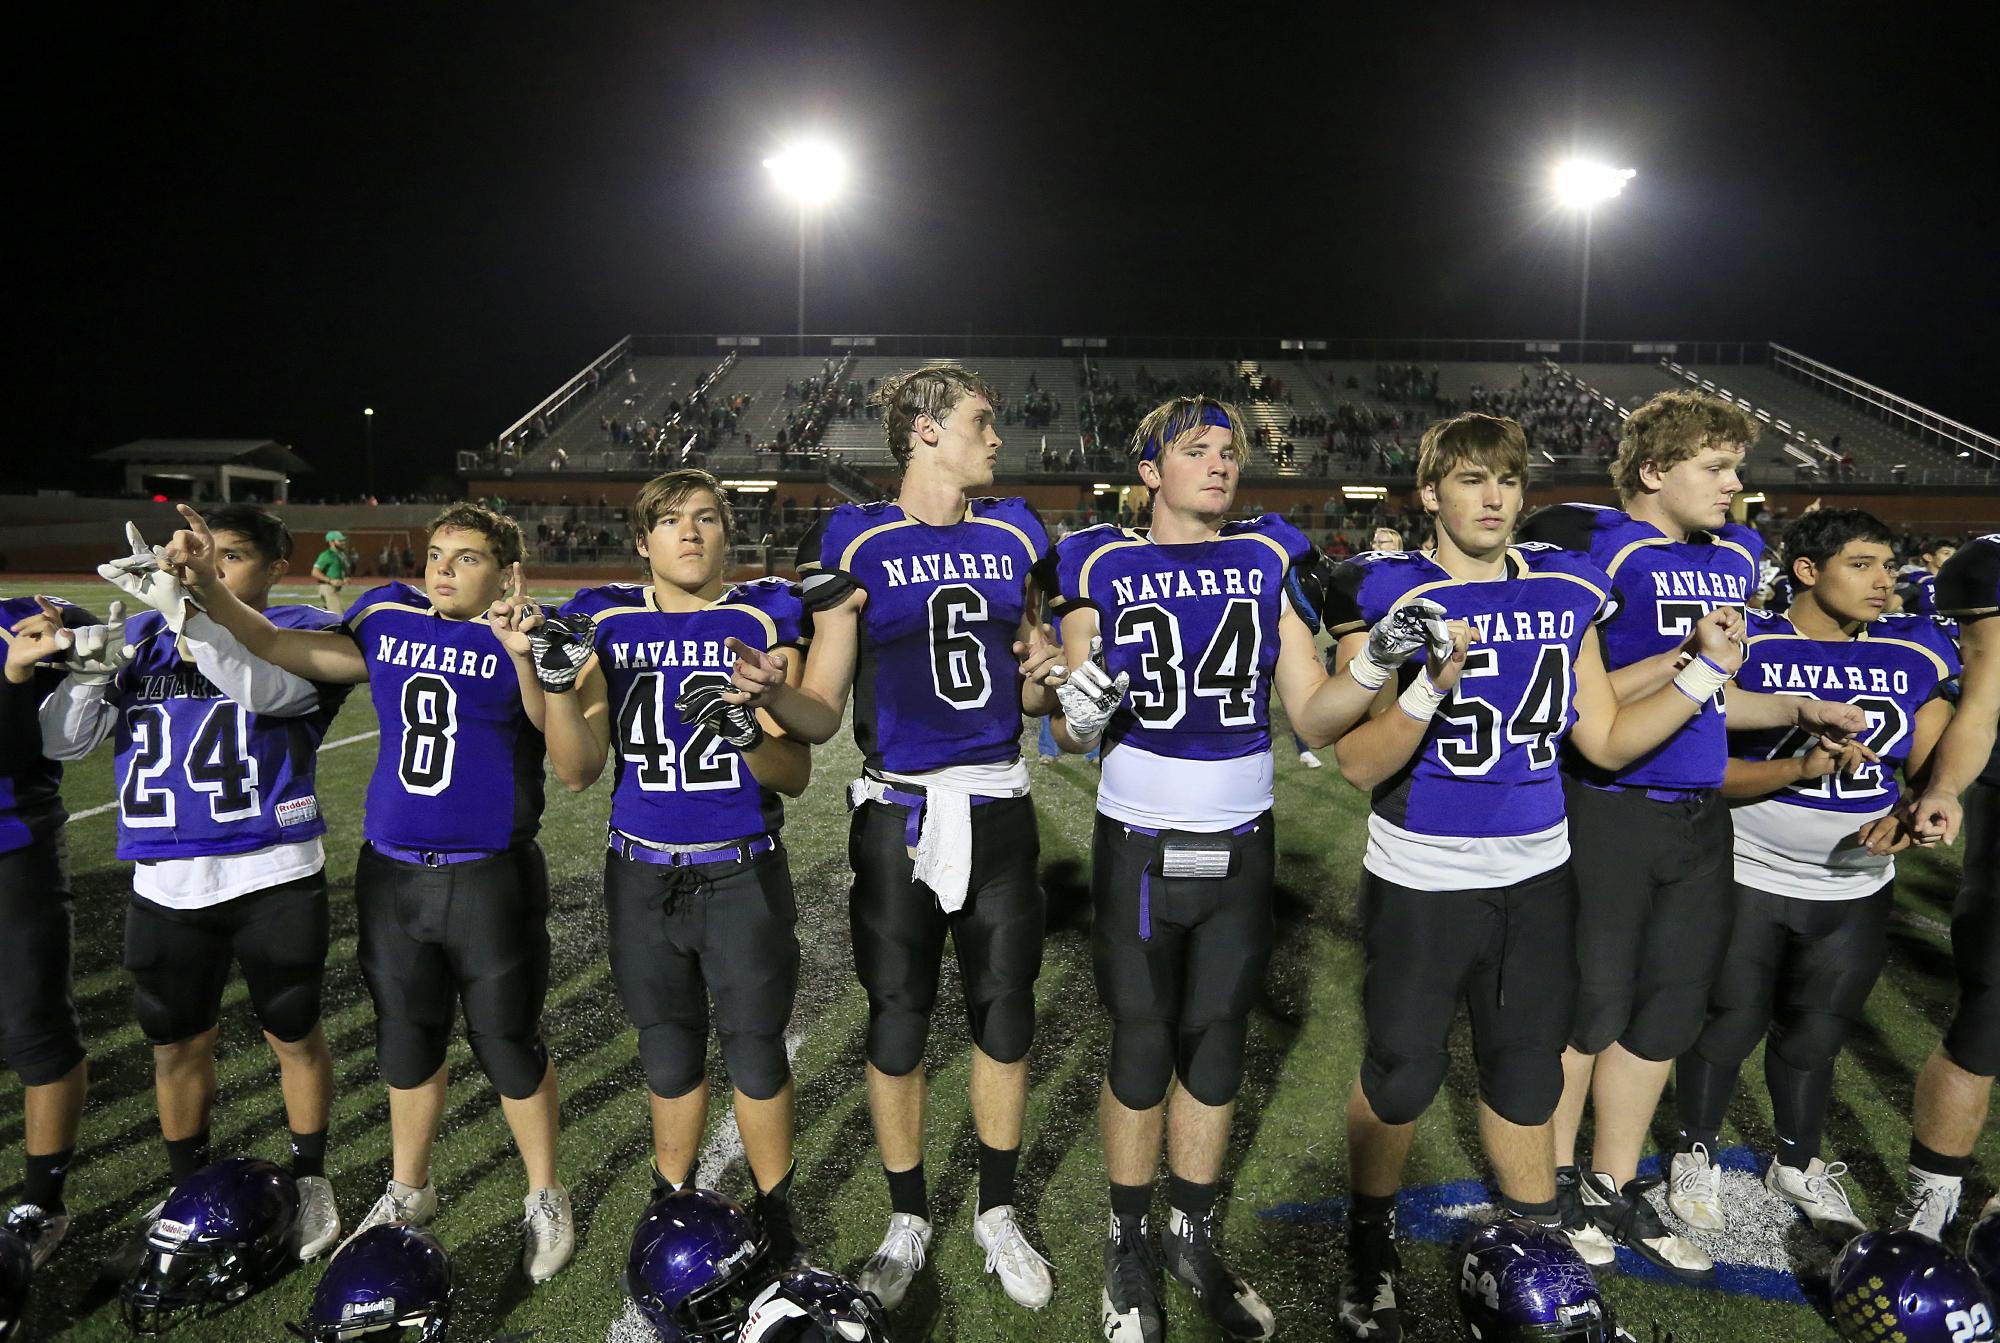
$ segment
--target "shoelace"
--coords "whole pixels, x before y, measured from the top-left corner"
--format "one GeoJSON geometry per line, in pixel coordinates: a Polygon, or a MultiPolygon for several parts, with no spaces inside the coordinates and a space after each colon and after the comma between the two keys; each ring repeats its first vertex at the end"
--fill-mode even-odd
{"type": "Polygon", "coordinates": [[[875,1259],[892,1260],[906,1265],[914,1272],[923,1268],[925,1251],[921,1237],[913,1227],[899,1224],[891,1230],[875,1254],[875,1259]]]}
{"type": "Polygon", "coordinates": [[[1681,1171],[1674,1176],[1674,1191],[1681,1194],[1703,1196],[1712,1201],[1719,1189],[1720,1169],[1713,1164],[1705,1145],[1698,1143],[1693,1146],[1691,1153],[1698,1161],[1693,1168],[1681,1171]]]}
{"type": "Polygon", "coordinates": [[[1824,1167],[1819,1175],[1808,1174],[1804,1181],[1804,1187],[1808,1195],[1817,1201],[1830,1201],[1842,1212],[1852,1215],[1851,1203],[1840,1181],[1849,1170],[1846,1162],[1836,1162],[1824,1167]]]}
{"type": "Polygon", "coordinates": [[[1150,1235],[1142,1231],[1130,1236],[1118,1236],[1120,1252],[1113,1261],[1113,1275],[1126,1298],[1158,1300],[1159,1259],[1150,1235]]]}
{"type": "Polygon", "coordinates": [[[1939,1213],[1949,1212],[1951,1191],[1945,1187],[1912,1176],[1908,1188],[1908,1197],[1912,1210],[1911,1221],[1928,1220],[1935,1204],[1939,1213]]]}
{"type": "Polygon", "coordinates": [[[543,1193],[538,1196],[536,1206],[527,1219],[529,1230],[538,1247],[554,1245],[559,1242],[566,1218],[559,1200],[552,1194],[543,1193]]]}
{"type": "Polygon", "coordinates": [[[1010,1269],[1018,1273],[1027,1271],[1027,1261],[1021,1258],[1022,1254],[1045,1265],[1053,1266],[1028,1241],[1010,1213],[1004,1213],[996,1222],[996,1230],[989,1238],[992,1242],[987,1249],[985,1271],[992,1273],[1004,1257],[1011,1257],[1010,1269]]]}

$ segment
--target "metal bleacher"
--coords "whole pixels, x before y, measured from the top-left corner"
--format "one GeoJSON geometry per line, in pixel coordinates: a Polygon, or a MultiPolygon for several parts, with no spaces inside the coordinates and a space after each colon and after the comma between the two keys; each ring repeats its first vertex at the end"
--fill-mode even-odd
{"type": "Polygon", "coordinates": [[[1704,367],[1691,370],[1823,444],[1830,444],[1838,434],[1841,451],[1854,457],[1856,466],[1863,474],[1881,474],[1896,466],[1948,468],[1955,463],[1952,453],[1925,444],[1789,378],[1773,367],[1751,366],[1704,367]]]}
{"type": "MultiPolygon", "coordinates": [[[[1055,415],[1046,427],[1030,427],[1017,420],[1010,425],[1003,419],[999,429],[1007,469],[1037,469],[1043,435],[1051,447],[1064,452],[1078,443],[1080,428],[1078,417],[1080,362],[1057,358],[963,357],[927,355],[923,360],[878,356],[856,358],[850,377],[860,381],[866,394],[872,383],[927,362],[960,362],[987,380],[1001,397],[1001,410],[1019,406],[1029,393],[1029,377],[1055,400],[1055,415]]],[[[862,466],[884,464],[891,460],[879,418],[862,415],[850,420],[836,419],[829,424],[822,440],[827,452],[862,466]]]]}
{"type": "Polygon", "coordinates": [[[569,470],[601,468],[614,458],[621,462],[635,453],[614,446],[600,424],[604,416],[630,425],[641,418],[656,424],[667,418],[669,403],[683,398],[711,372],[719,361],[668,356],[633,356],[604,379],[595,393],[565,409],[562,419],[525,453],[520,467],[527,470],[547,470],[562,450],[569,470]]]}

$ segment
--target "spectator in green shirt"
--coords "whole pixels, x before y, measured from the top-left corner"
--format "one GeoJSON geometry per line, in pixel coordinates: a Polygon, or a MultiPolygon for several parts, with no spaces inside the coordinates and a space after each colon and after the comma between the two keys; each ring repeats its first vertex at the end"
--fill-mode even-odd
{"type": "Polygon", "coordinates": [[[335,615],[344,615],[344,599],[341,594],[350,572],[350,566],[340,546],[346,539],[343,531],[333,530],[325,534],[326,547],[314,562],[312,571],[323,607],[335,615]]]}

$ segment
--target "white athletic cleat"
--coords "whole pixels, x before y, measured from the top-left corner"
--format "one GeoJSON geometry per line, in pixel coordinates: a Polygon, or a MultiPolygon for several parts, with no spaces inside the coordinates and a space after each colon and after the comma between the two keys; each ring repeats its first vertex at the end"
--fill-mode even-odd
{"type": "Polygon", "coordinates": [[[1006,1293],[1015,1303],[1038,1311],[1048,1304],[1054,1291],[1049,1262],[1034,1248],[1018,1225],[1012,1205],[997,1205],[978,1215],[973,1228],[975,1241],[985,1252],[985,1272],[997,1274],[1006,1293]]]}
{"type": "Polygon", "coordinates": [[[1715,1278],[1713,1259],[1696,1242],[1667,1230],[1646,1194],[1659,1178],[1636,1179],[1619,1188],[1608,1174],[1587,1170],[1583,1172],[1581,1191],[1584,1207],[1597,1227],[1615,1242],[1680,1281],[1694,1285],[1709,1285],[1715,1278]]]}
{"type": "Polygon", "coordinates": [[[404,1222],[414,1226],[425,1226],[435,1215],[440,1204],[434,1183],[428,1182],[422,1187],[413,1187],[391,1179],[382,1195],[342,1244],[343,1249],[364,1231],[394,1222],[404,1222]]]}
{"type": "Polygon", "coordinates": [[[1792,1167],[1773,1160],[1765,1174],[1765,1185],[1770,1192],[1799,1207],[1816,1229],[1833,1240],[1844,1242],[1868,1229],[1853,1212],[1849,1198],[1839,1179],[1848,1172],[1844,1161],[1828,1165],[1815,1156],[1805,1168],[1792,1167]]]}
{"type": "Polygon", "coordinates": [[[2000,1212],[2000,1192],[1996,1192],[1982,1208],[1978,1221],[2000,1212]]]}
{"type": "Polygon", "coordinates": [[[38,1271],[50,1259],[65,1236],[71,1221],[69,1215],[52,1213],[35,1203],[22,1203],[11,1208],[0,1225],[20,1238],[30,1249],[32,1269],[38,1271]]]}
{"type": "Polygon", "coordinates": [[[1322,768],[1323,763],[1312,750],[1302,750],[1299,754],[1300,761],[1307,769],[1317,769],[1322,768]]]}
{"type": "Polygon", "coordinates": [[[1704,1144],[1696,1143],[1690,1152],[1676,1152],[1671,1159],[1668,1202],[1670,1208],[1679,1219],[1694,1229],[1719,1233],[1726,1229],[1726,1221],[1720,1198],[1721,1173],[1704,1144]]]}
{"type": "Polygon", "coordinates": [[[1962,1189],[1962,1178],[1937,1175],[1913,1166],[1908,1168],[1908,1181],[1903,1199],[1895,1212],[1891,1225],[1915,1231],[1934,1241],[1941,1240],[1944,1232],[1956,1216],[1962,1189]]]}
{"type": "Polygon", "coordinates": [[[1581,1194],[1581,1177],[1576,1167],[1560,1167],[1557,1172],[1557,1193],[1558,1211],[1562,1218],[1561,1230],[1573,1248],[1588,1266],[1601,1267],[1616,1263],[1616,1246],[1609,1236],[1596,1226],[1583,1206],[1581,1194]]]}
{"type": "Polygon", "coordinates": [[[308,1262],[323,1253],[340,1239],[342,1225],[333,1189],[325,1177],[310,1176],[299,1178],[295,1182],[300,1198],[300,1210],[291,1234],[298,1258],[308,1262]]]}
{"type": "Polygon", "coordinates": [[[921,1271],[933,1232],[930,1221],[912,1214],[894,1212],[883,1240],[856,1277],[856,1285],[875,1296],[885,1310],[893,1310],[902,1302],[916,1274],[921,1271]]]}
{"type": "Polygon", "coordinates": [[[544,1283],[570,1262],[575,1250],[575,1228],[569,1193],[565,1187],[559,1185],[533,1190],[524,1201],[523,1243],[522,1266],[531,1283],[544,1283]]]}

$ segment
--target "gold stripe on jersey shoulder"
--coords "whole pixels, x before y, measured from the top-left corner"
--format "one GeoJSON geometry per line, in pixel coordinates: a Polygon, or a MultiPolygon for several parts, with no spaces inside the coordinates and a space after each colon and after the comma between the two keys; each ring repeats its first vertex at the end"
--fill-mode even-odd
{"type": "Polygon", "coordinates": [[[637,614],[657,613],[658,608],[649,604],[644,606],[626,606],[606,609],[593,615],[593,620],[599,624],[616,617],[637,614]]]}
{"type": "Polygon", "coordinates": [[[1531,568],[1525,556],[1517,549],[1509,546],[1508,557],[1518,565],[1517,578],[1561,579],[1573,582],[1584,587],[1595,595],[1601,603],[1607,599],[1607,594],[1597,585],[1579,575],[1560,571],[1538,571],[1531,568]]]}
{"type": "Polygon", "coordinates": [[[420,608],[404,603],[385,602],[372,603],[348,618],[348,624],[355,626],[376,612],[387,610],[399,610],[414,614],[430,616],[439,614],[433,609],[420,608]]]}
{"type": "Polygon", "coordinates": [[[1269,546],[1279,557],[1281,572],[1291,569],[1291,556],[1281,542],[1262,532],[1242,532],[1217,539],[1224,540],[1257,540],[1269,546]]]}
{"type": "Polygon", "coordinates": [[[1606,576],[1614,578],[1625,560],[1636,550],[1645,547],[1674,544],[1669,538],[1662,537],[1642,538],[1629,543],[1620,550],[1606,567],[1606,576]]]}
{"type": "Polygon", "coordinates": [[[1875,636],[1871,636],[1865,627],[1858,634],[1857,642],[1862,641],[1878,645],[1894,645],[1909,648],[1922,653],[1932,662],[1938,672],[1940,679],[1948,679],[1952,674],[1945,660],[1932,649],[1916,641],[1875,636]]]}
{"type": "Polygon", "coordinates": [[[1747,548],[1736,542],[1710,534],[1711,544],[1724,547],[1736,551],[1754,571],[1758,568],[1757,562],[1751,555],[1747,548]]]}
{"type": "Polygon", "coordinates": [[[769,614],[757,608],[747,605],[717,601],[702,609],[709,611],[735,611],[754,616],[764,628],[768,647],[775,646],[777,641],[775,623],[769,614]]]}
{"type": "Polygon", "coordinates": [[[1001,519],[989,517],[973,516],[968,505],[968,512],[964,521],[1000,528],[1012,534],[1020,541],[1027,553],[1030,567],[1041,558],[1032,541],[1022,529],[1011,523],[1001,519]]]}
{"type": "MultiPolygon", "coordinates": [[[[853,558],[860,547],[870,539],[878,534],[904,527],[916,525],[916,520],[906,517],[889,522],[880,524],[865,530],[854,538],[842,553],[838,569],[844,572],[850,572],[853,558]]],[[[801,566],[802,571],[807,566],[801,566]]]]}
{"type": "Polygon", "coordinates": [[[1090,600],[1088,584],[1091,570],[1100,558],[1112,551],[1124,548],[1151,544],[1148,540],[1126,528],[1126,539],[1112,542],[1098,548],[1087,557],[1079,572],[1078,581],[1078,597],[1083,600],[1090,600]]]}

